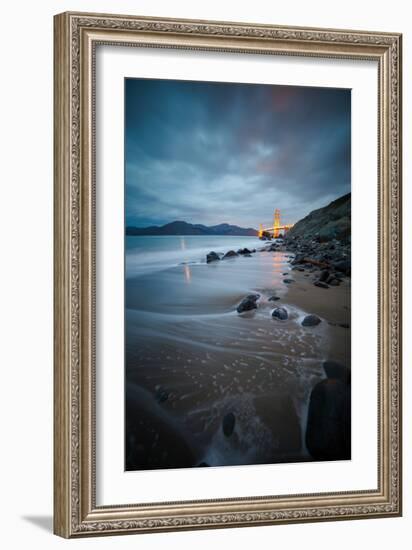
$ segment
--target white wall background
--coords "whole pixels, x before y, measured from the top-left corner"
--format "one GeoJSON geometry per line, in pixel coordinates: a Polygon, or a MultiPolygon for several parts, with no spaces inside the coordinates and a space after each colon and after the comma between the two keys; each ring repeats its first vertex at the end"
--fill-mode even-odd
{"type": "Polygon", "coordinates": [[[412,73],[410,69],[412,53],[412,21],[406,0],[374,0],[335,2],[323,0],[272,2],[261,0],[246,3],[217,0],[134,0],[43,1],[33,2],[17,0],[1,7],[1,84],[0,89],[1,169],[0,233],[1,237],[0,298],[1,346],[0,416],[1,422],[0,487],[1,547],[6,548],[61,548],[71,545],[76,548],[128,548],[155,549],[163,547],[187,549],[191,548],[264,547],[319,549],[345,549],[366,544],[374,549],[407,548],[412,530],[412,400],[407,396],[412,390],[409,360],[412,355],[412,339],[408,335],[412,328],[410,280],[412,267],[412,241],[409,237],[409,223],[412,213],[412,195],[408,185],[412,168],[410,121],[412,117],[412,73]],[[220,530],[65,541],[52,535],[52,180],[52,16],[57,12],[74,10],[310,26],[404,32],[404,358],[404,518],[220,530]]]}

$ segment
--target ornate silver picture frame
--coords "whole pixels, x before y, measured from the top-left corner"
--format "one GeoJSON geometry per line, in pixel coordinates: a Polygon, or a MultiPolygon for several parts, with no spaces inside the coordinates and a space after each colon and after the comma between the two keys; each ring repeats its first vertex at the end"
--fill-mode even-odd
{"type": "Polygon", "coordinates": [[[401,34],[392,33],[287,27],[226,22],[179,20],[118,15],[65,13],[54,16],[54,100],[55,110],[54,133],[54,312],[54,533],[67,538],[87,536],[168,531],[396,516],[401,514],[401,97],[401,34]],[[193,52],[210,52],[243,56],[277,56],[318,60],[373,61],[377,67],[376,95],[377,99],[377,218],[377,349],[368,350],[376,359],[377,394],[376,487],[354,488],[350,490],[247,495],[183,500],[176,498],[143,502],[136,493],[134,503],[98,503],[96,466],[99,450],[96,445],[96,426],[98,414],[96,399],[98,368],[96,364],[96,312],[98,308],[96,293],[96,243],[99,239],[96,223],[96,203],[99,187],[96,177],[96,49],[103,45],[193,52]]]}

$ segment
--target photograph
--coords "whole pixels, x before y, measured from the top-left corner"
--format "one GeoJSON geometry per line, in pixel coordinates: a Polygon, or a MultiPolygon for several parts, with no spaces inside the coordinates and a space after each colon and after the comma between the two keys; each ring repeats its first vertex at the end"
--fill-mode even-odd
{"type": "Polygon", "coordinates": [[[124,82],[124,193],[124,311],[125,471],[351,460],[351,90],[344,88],[175,80],[125,77],[124,82]]]}

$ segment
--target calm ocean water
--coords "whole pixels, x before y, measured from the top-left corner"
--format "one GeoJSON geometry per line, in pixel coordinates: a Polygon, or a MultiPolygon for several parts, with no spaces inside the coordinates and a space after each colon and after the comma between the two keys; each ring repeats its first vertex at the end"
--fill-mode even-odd
{"type": "Polygon", "coordinates": [[[130,277],[162,270],[184,264],[205,263],[207,253],[213,250],[217,252],[225,252],[231,249],[236,251],[240,248],[248,247],[250,249],[261,247],[262,243],[257,237],[217,236],[126,236],[126,276],[130,277]]]}

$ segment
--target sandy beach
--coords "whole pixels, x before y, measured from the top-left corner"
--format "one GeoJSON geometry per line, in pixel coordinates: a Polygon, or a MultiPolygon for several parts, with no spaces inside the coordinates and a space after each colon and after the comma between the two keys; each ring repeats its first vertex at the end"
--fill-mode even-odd
{"type": "Polygon", "coordinates": [[[287,251],[273,252],[259,250],[250,257],[239,256],[213,263],[192,262],[147,274],[129,277],[126,282],[126,379],[127,401],[126,424],[126,469],[174,468],[201,465],[211,466],[285,462],[312,460],[305,443],[309,399],[314,386],[326,377],[322,363],[332,359],[350,368],[350,278],[344,276],[340,285],[322,289],[313,285],[319,270],[310,265],[301,271],[291,265],[294,256],[287,251]],[[242,299],[251,293],[259,294],[256,309],[239,314],[236,309],[242,299]],[[320,322],[317,326],[302,326],[303,319],[310,314],[318,315],[320,322]],[[287,321],[271,317],[276,307],[286,308],[288,315],[287,321]]]}

